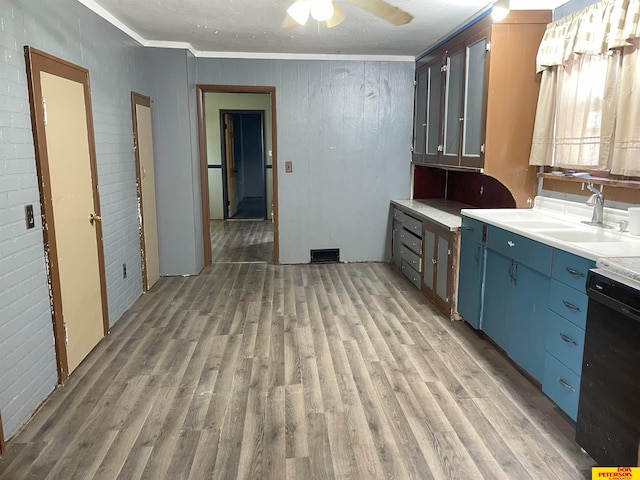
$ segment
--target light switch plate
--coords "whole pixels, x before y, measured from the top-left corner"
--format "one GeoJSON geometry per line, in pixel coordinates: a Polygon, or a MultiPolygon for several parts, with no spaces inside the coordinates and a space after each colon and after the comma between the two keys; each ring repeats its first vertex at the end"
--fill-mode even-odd
{"type": "Polygon", "coordinates": [[[25,208],[25,214],[26,228],[29,229],[33,229],[35,226],[35,220],[34,216],[33,205],[26,205],[25,208]]]}
{"type": "Polygon", "coordinates": [[[292,173],[293,170],[292,161],[286,161],[285,164],[285,173],[292,173]]]}

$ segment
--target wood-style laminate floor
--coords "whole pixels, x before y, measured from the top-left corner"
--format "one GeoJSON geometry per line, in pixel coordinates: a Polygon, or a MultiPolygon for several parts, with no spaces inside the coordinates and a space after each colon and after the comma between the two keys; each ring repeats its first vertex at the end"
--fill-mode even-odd
{"type": "MultiPolygon", "coordinates": [[[[463,323],[448,321],[390,265],[374,263],[278,266],[267,263],[240,263],[245,256],[234,256],[240,248],[226,247],[234,260],[224,261],[217,245],[227,245],[227,236],[243,237],[242,229],[258,227],[245,223],[213,227],[217,261],[197,277],[165,277],[144,294],[23,430],[10,443],[0,466],[1,479],[402,479],[589,479],[592,461],[573,441],[574,427],[533,384],[524,378],[494,347],[463,323]]],[[[250,238],[267,238],[254,231],[250,238]]]]}

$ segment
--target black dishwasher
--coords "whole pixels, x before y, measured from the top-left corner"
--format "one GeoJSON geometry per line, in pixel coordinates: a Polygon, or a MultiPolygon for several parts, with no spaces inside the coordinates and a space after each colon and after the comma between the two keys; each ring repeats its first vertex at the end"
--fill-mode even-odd
{"type": "Polygon", "coordinates": [[[590,270],[587,281],[588,306],[580,393],[576,431],[576,440],[600,466],[635,466],[639,463],[640,421],[640,283],[601,269],[590,270]]]}

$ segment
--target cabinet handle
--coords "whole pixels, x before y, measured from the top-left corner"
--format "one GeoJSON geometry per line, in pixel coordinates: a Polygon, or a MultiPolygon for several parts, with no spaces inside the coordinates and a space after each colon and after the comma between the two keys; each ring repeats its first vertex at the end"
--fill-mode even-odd
{"type": "Polygon", "coordinates": [[[479,265],[480,261],[480,247],[479,245],[476,249],[476,251],[474,257],[477,265],[479,265]]]}
{"type": "Polygon", "coordinates": [[[577,311],[581,311],[581,309],[577,306],[565,300],[563,300],[562,303],[569,309],[577,311]]]}
{"type": "Polygon", "coordinates": [[[584,273],[577,271],[569,267],[565,267],[566,271],[572,275],[579,277],[584,277],[585,275],[584,273]]]}
{"type": "Polygon", "coordinates": [[[476,230],[472,227],[467,227],[469,226],[465,227],[465,230],[468,231],[472,231],[476,230]]]}
{"type": "Polygon", "coordinates": [[[571,386],[571,385],[567,383],[560,377],[558,377],[557,380],[560,385],[566,389],[571,392],[575,392],[575,388],[571,386]]]}
{"type": "Polygon", "coordinates": [[[578,345],[576,341],[564,334],[565,333],[560,332],[559,334],[563,341],[567,343],[574,344],[572,345],[577,346],[578,345]]]}
{"type": "Polygon", "coordinates": [[[514,247],[515,245],[516,244],[512,241],[508,241],[507,243],[509,247],[514,247]]]}

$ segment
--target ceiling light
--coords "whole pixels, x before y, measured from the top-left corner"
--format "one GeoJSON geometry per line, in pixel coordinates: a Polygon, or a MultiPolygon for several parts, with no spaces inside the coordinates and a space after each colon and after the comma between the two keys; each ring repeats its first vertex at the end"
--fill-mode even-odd
{"type": "Polygon", "coordinates": [[[333,4],[331,0],[312,0],[311,8],[310,13],[313,18],[318,21],[325,21],[332,17],[334,10],[333,4]]]}
{"type": "Polygon", "coordinates": [[[504,19],[508,14],[510,10],[510,0],[497,0],[493,2],[492,15],[494,21],[500,21],[504,19]]]}
{"type": "Polygon", "coordinates": [[[311,11],[311,0],[296,0],[287,10],[288,15],[296,21],[299,25],[305,25],[311,11]]]}

